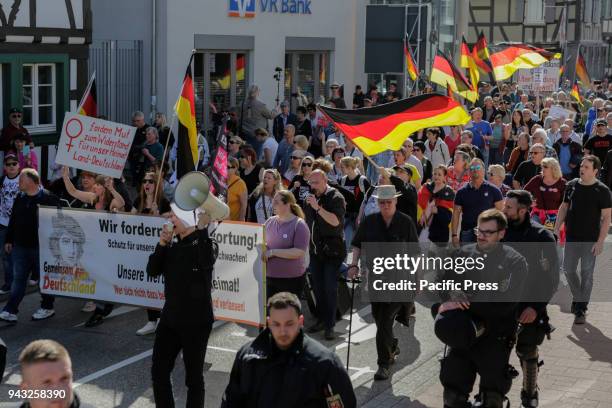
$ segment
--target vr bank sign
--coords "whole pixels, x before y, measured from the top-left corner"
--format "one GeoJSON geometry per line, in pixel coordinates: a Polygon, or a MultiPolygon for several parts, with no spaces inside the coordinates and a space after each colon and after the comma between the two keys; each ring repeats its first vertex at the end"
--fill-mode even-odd
{"type": "Polygon", "coordinates": [[[229,0],[229,10],[228,14],[230,17],[249,18],[255,17],[257,4],[259,4],[259,11],[266,13],[297,14],[312,14],[310,8],[311,0],[229,0]]]}

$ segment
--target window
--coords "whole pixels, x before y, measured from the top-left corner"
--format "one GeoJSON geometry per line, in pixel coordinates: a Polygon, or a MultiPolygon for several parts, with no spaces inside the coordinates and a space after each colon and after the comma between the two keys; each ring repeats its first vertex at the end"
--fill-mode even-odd
{"type": "Polygon", "coordinates": [[[56,89],[55,64],[23,64],[22,69],[23,80],[22,83],[22,102],[24,118],[23,119],[24,126],[32,133],[42,133],[56,131],[56,89]]]}
{"type": "Polygon", "coordinates": [[[525,0],[524,19],[524,23],[527,24],[534,25],[545,24],[544,17],[544,0],[525,0]]]}
{"type": "Polygon", "coordinates": [[[328,95],[329,87],[329,52],[290,52],[285,54],[284,81],[284,99],[290,102],[291,110],[294,111],[297,106],[303,106],[309,103],[324,103],[328,95]]]}
{"type": "Polygon", "coordinates": [[[247,54],[242,52],[225,51],[227,52],[205,52],[197,53],[194,58],[194,75],[196,106],[196,120],[210,128],[215,124],[213,120],[214,109],[218,113],[226,111],[231,107],[239,105],[245,98],[248,85],[248,65],[247,54]]]}

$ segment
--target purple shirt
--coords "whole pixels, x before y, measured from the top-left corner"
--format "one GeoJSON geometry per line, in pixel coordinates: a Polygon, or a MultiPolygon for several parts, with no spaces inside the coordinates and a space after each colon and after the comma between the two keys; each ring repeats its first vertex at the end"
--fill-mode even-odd
{"type": "MultiPolygon", "coordinates": [[[[307,252],[310,238],[310,232],[305,221],[298,217],[290,221],[282,222],[275,216],[267,220],[265,224],[266,249],[286,249],[297,248],[307,252]]],[[[306,267],[305,256],[297,259],[287,259],[276,257],[272,257],[267,261],[266,270],[266,276],[274,278],[295,278],[303,275],[306,267]]]]}

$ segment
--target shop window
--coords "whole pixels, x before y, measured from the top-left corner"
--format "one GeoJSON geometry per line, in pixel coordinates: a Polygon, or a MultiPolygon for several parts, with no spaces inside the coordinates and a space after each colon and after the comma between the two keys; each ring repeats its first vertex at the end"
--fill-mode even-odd
{"type": "Polygon", "coordinates": [[[209,129],[215,124],[213,120],[215,112],[220,113],[240,104],[246,96],[248,85],[248,61],[246,53],[238,52],[202,52],[196,54],[194,60],[194,75],[196,103],[196,119],[205,125],[209,129]]]}
{"type": "Polygon", "coordinates": [[[290,102],[292,112],[298,106],[303,106],[309,103],[324,103],[329,96],[329,72],[330,68],[328,52],[292,52],[285,55],[284,79],[284,99],[290,102]]]}
{"type": "Polygon", "coordinates": [[[55,64],[24,64],[22,67],[22,92],[23,122],[24,126],[32,133],[41,133],[56,131],[56,111],[57,107],[56,96],[56,85],[55,64]]]}

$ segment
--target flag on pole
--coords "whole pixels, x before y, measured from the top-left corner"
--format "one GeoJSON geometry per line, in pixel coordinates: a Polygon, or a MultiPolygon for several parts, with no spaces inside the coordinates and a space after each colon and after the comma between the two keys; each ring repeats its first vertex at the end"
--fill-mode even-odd
{"type": "Polygon", "coordinates": [[[412,81],[416,81],[418,77],[418,70],[409,45],[408,39],[405,36],[404,43],[404,54],[406,65],[407,72],[409,76],[412,81]]]}
{"type": "Polygon", "coordinates": [[[93,117],[98,117],[97,106],[97,97],[95,75],[95,71],[91,77],[81,100],[78,107],[77,112],[82,115],[93,117]]]}
{"type": "Polygon", "coordinates": [[[178,180],[187,173],[196,169],[198,160],[198,153],[197,134],[195,114],[195,101],[193,80],[191,62],[193,58],[193,53],[186,71],[180,95],[174,107],[174,109],[178,122],[177,143],[176,175],[178,180]]]}
{"type": "Polygon", "coordinates": [[[561,53],[555,53],[539,48],[530,45],[518,43],[503,43],[491,47],[491,53],[489,58],[492,65],[496,81],[502,81],[511,77],[517,69],[529,69],[537,67],[553,59],[557,59],[561,57],[561,53]]]}
{"type": "Polygon", "coordinates": [[[460,51],[461,52],[460,63],[461,67],[467,68],[471,83],[472,87],[476,93],[478,98],[478,83],[480,79],[480,74],[472,54],[466,41],[464,36],[462,40],[460,51]]]}
{"type": "Polygon", "coordinates": [[[578,50],[575,72],[583,87],[587,88],[591,88],[591,82],[585,60],[580,50],[578,50]]]}
{"type": "Polygon", "coordinates": [[[481,30],[477,41],[473,48],[472,53],[473,59],[475,63],[478,68],[483,74],[487,74],[492,72],[491,64],[489,60],[490,56],[487,43],[486,38],[483,32],[481,30]]]}
{"type": "Polygon", "coordinates": [[[570,92],[570,95],[576,99],[580,106],[583,106],[583,102],[584,100],[580,93],[580,91],[577,83],[575,82],[570,92]]]}
{"type": "Polygon", "coordinates": [[[461,104],[444,95],[436,94],[425,94],[369,108],[363,108],[356,110],[337,109],[324,106],[318,106],[319,110],[340,129],[345,136],[351,139],[356,146],[366,155],[374,155],[387,150],[398,150],[405,141],[407,136],[419,130],[433,126],[445,126],[464,125],[471,119],[461,104]]]}
{"type": "Polygon", "coordinates": [[[449,86],[452,91],[460,95],[464,98],[472,102],[477,101],[477,94],[467,79],[448,57],[438,50],[438,53],[434,60],[430,76],[430,81],[446,87],[449,86]]]}

